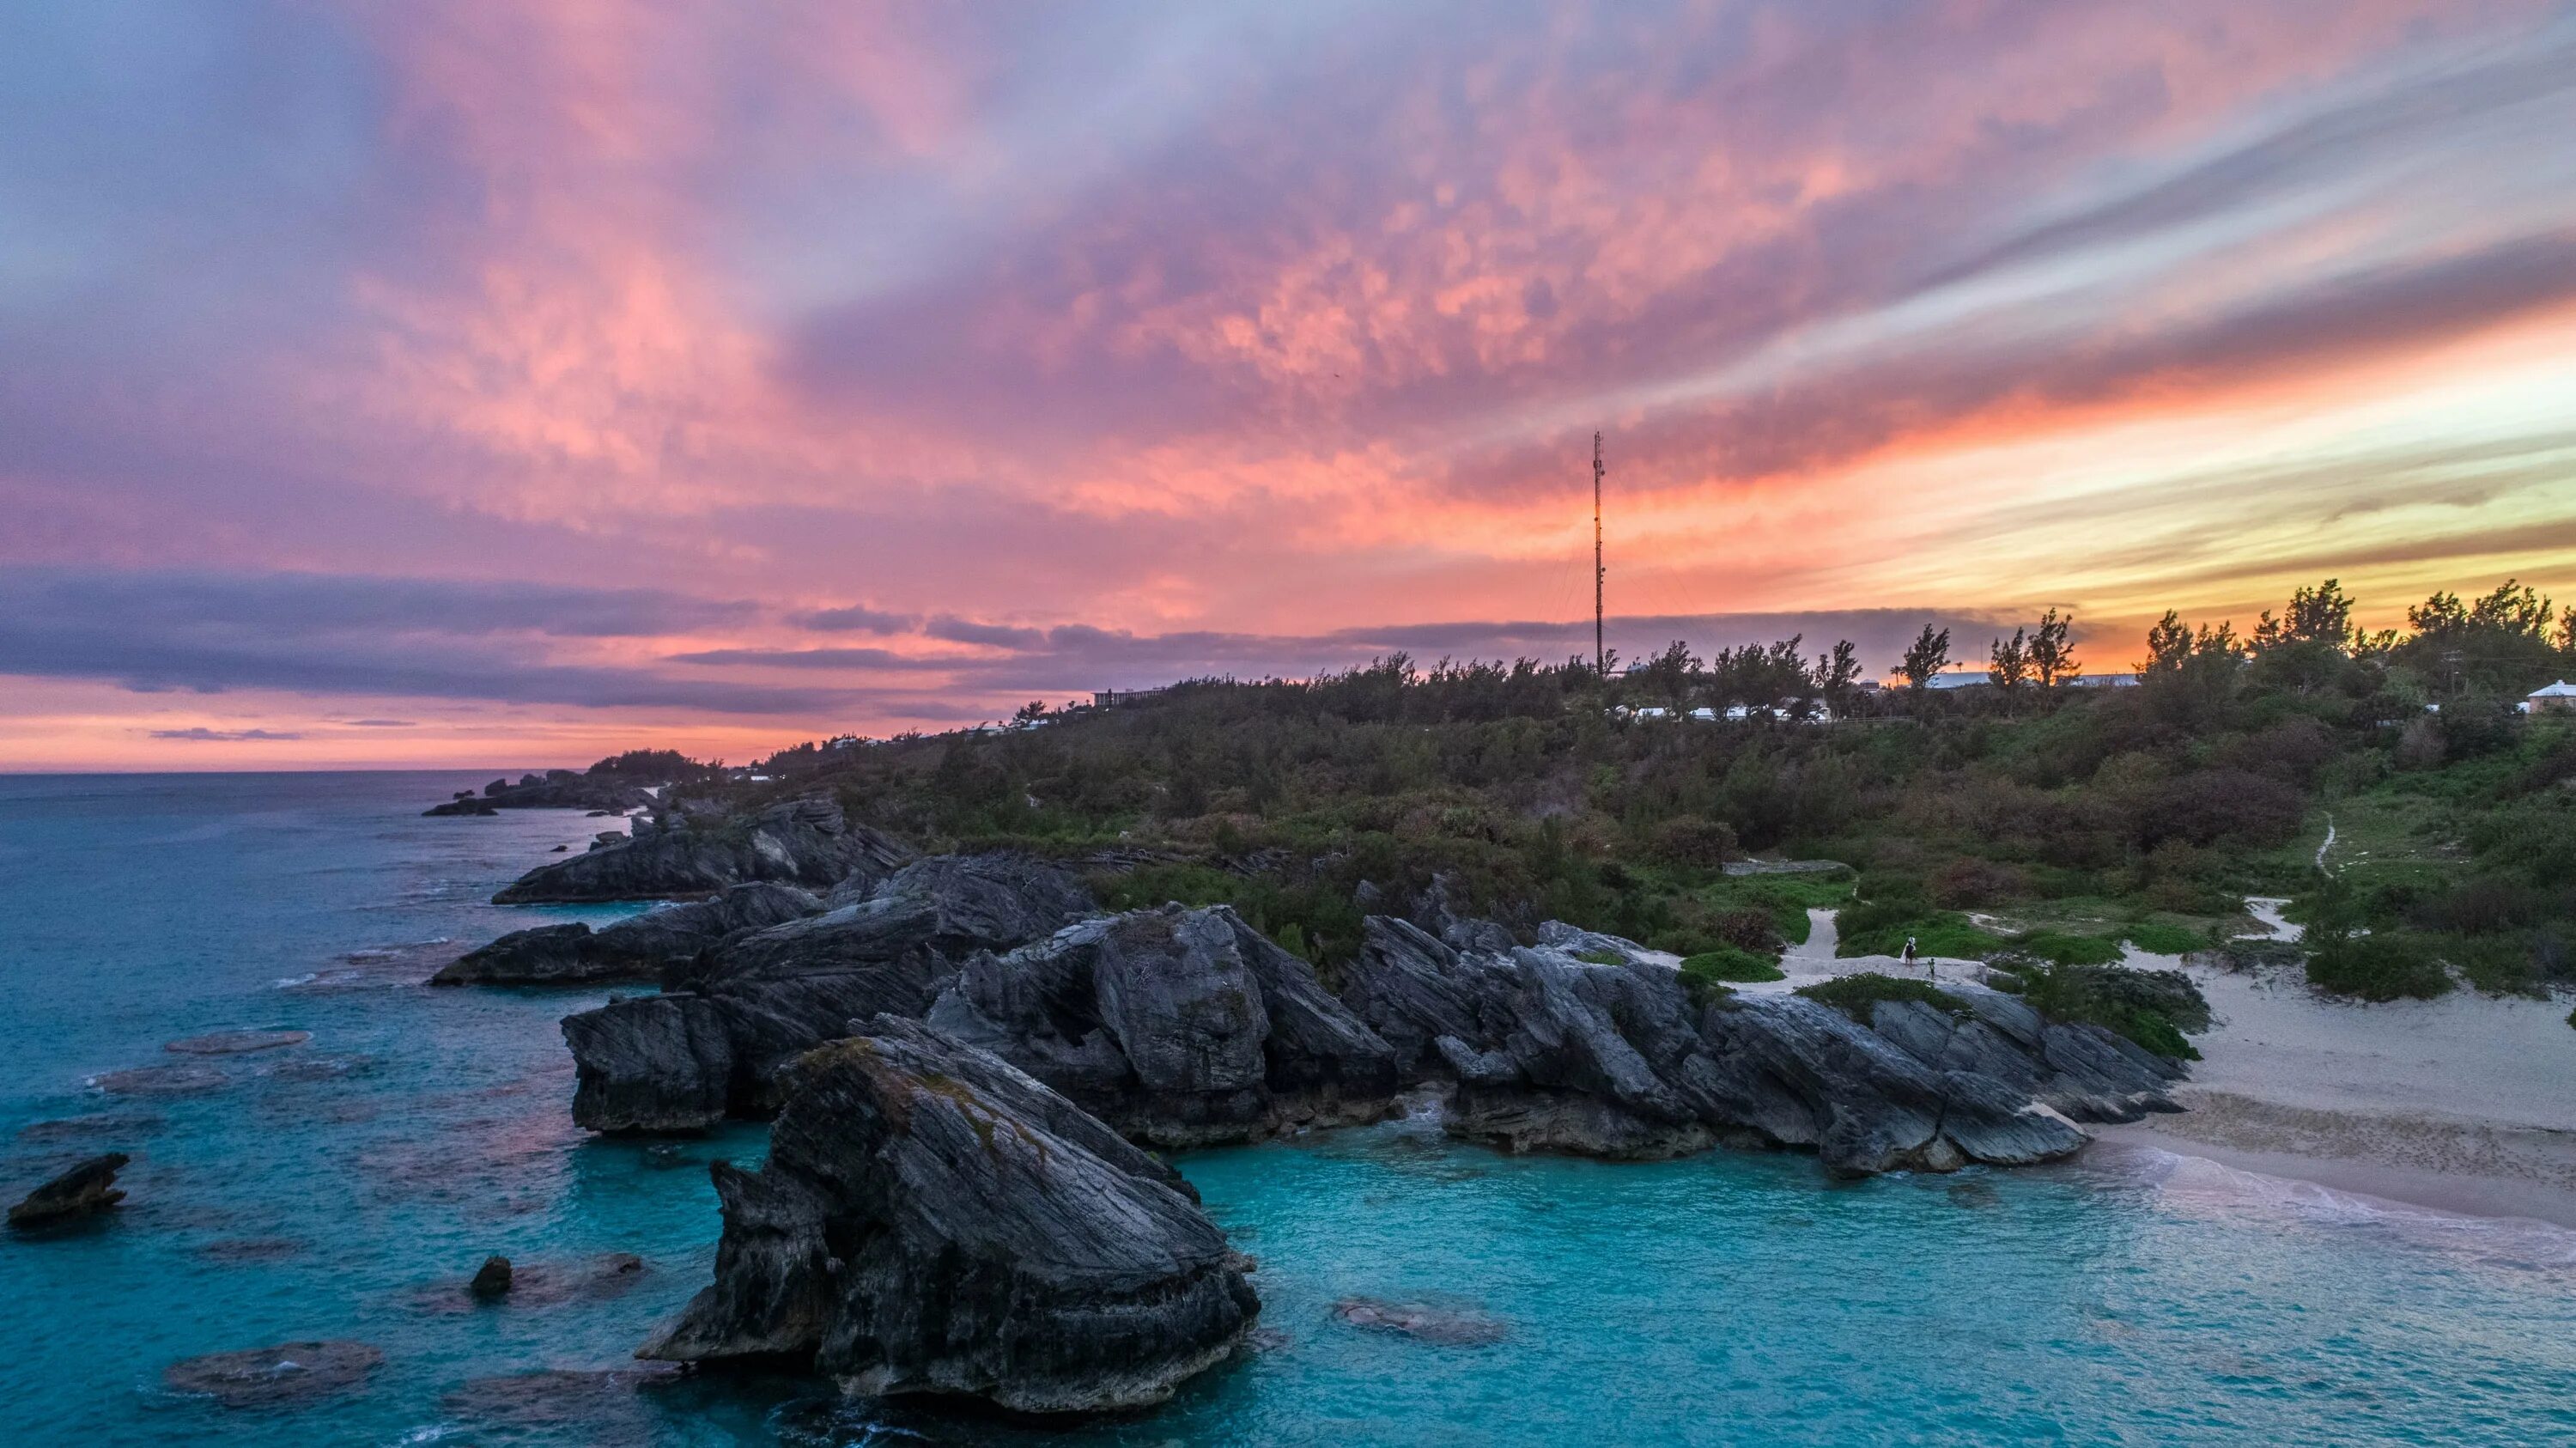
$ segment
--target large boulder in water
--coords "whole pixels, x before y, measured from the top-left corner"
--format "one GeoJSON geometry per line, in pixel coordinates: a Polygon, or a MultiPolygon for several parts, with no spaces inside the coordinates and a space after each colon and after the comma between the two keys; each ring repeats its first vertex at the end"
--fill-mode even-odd
{"type": "Polygon", "coordinates": [[[1398,1083],[1393,1049],[1323,988],[1308,964],[1252,929],[1227,906],[1191,910],[1175,905],[1084,922],[1008,954],[971,957],[930,1009],[933,1026],[1005,1058],[1139,1141],[1166,1148],[1249,1140],[1306,1125],[1374,1120],[1390,1113],[1398,1083]]]}
{"type": "Polygon", "coordinates": [[[1007,950],[1051,933],[1095,908],[1081,881],[1059,867],[1012,854],[923,859],[895,873],[857,902],[762,930],[734,935],[667,980],[674,988],[662,995],[620,1001],[566,1018],[562,1028],[579,1067],[574,1112],[577,1123],[600,1132],[703,1130],[728,1116],[765,1116],[778,1105],[771,1079],[779,1066],[808,1048],[846,1034],[848,1021],[886,1014],[921,1016],[958,962],[980,950],[1007,950]]]}
{"type": "Polygon", "coordinates": [[[709,899],[659,907],[596,930],[581,922],[540,926],[507,934],[449,964],[431,977],[431,985],[584,985],[621,980],[657,978],[667,970],[687,964],[732,936],[821,913],[824,904],[816,894],[793,885],[762,881],[731,886],[709,899]]]}
{"type": "Polygon", "coordinates": [[[82,1162],[30,1192],[6,1213],[10,1228],[33,1229],[54,1226],[110,1210],[124,1200],[126,1193],[114,1185],[117,1175],[131,1160],[125,1153],[109,1152],[82,1162]]]}
{"type": "Polygon", "coordinates": [[[725,1217],[714,1282],[638,1352],[642,1358],[690,1363],[795,1360],[865,1396],[924,1394],[978,1399],[1021,1413],[1091,1412],[1149,1406],[1236,1349],[1260,1310],[1239,1258],[1175,1174],[1065,1099],[995,1057],[909,1020],[880,1016],[863,1034],[816,1049],[790,1067],[765,1169],[755,1174],[720,1163],[712,1170],[725,1217]]]}
{"type": "Polygon", "coordinates": [[[1548,1150],[1620,1158],[1668,1156],[1719,1143],[1812,1148],[1838,1174],[1951,1169],[1970,1162],[2016,1164],[2065,1157],[2089,1139],[2076,1122],[2132,1119],[2143,1110],[2172,1109],[2163,1089],[2180,1069],[2095,1026],[2047,1021],[2018,1001],[1974,986],[1946,989],[1941,1002],[1881,1001],[1865,1021],[1799,996],[1725,993],[1698,1000],[1672,969],[1625,942],[1555,928],[1541,938],[1585,946],[1580,957],[1559,946],[1465,951],[1402,920],[1371,918],[1344,998],[1395,1050],[1407,1078],[1453,1084],[1447,1125],[1454,1134],[1516,1150],[1548,1150]]]}
{"type": "Polygon", "coordinates": [[[767,880],[823,891],[855,875],[879,879],[912,858],[912,851],[891,836],[848,820],[838,803],[822,796],[774,805],[747,818],[712,824],[677,815],[664,826],[638,820],[632,836],[532,870],[492,897],[497,904],[583,902],[704,896],[745,881],[767,880]]]}

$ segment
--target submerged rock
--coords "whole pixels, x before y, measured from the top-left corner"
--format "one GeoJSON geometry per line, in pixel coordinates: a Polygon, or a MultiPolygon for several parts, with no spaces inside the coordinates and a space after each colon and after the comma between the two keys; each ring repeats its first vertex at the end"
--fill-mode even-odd
{"type": "Polygon", "coordinates": [[[1166,1148],[1242,1141],[1306,1125],[1377,1120],[1391,1113],[1398,1079],[1393,1049],[1323,988],[1309,965],[1250,928],[1227,906],[1190,910],[1176,905],[1083,922],[1006,955],[980,954],[969,960],[929,1010],[933,1026],[1002,1057],[1139,1141],[1166,1148]]]}
{"type": "Polygon", "coordinates": [[[447,965],[431,977],[430,985],[582,985],[610,981],[654,978],[737,935],[817,914],[824,908],[817,895],[796,886],[764,881],[731,886],[709,899],[654,909],[594,931],[587,923],[575,922],[535,927],[505,935],[447,965]]]}
{"type": "Polygon", "coordinates": [[[221,1031],[165,1043],[164,1051],[190,1055],[221,1055],[249,1053],[302,1045],[311,1039],[311,1032],[293,1029],[221,1031]]]}
{"type": "Polygon", "coordinates": [[[114,1185],[117,1174],[131,1161],[125,1153],[111,1152],[84,1161],[32,1191],[8,1211],[7,1222],[13,1228],[28,1229],[51,1226],[112,1209],[127,1195],[114,1185]]]}
{"type": "Polygon", "coordinates": [[[577,1441],[591,1448],[618,1448],[655,1442],[663,1419],[653,1410],[652,1395],[669,1393],[684,1375],[676,1366],[647,1365],[595,1371],[553,1369],[470,1380],[440,1398],[441,1411],[477,1429],[493,1429],[577,1441]]]}
{"type": "Polygon", "coordinates": [[[101,1074],[89,1082],[107,1094],[141,1096],[177,1096],[203,1094],[222,1089],[230,1084],[231,1078],[221,1069],[198,1061],[129,1069],[101,1074]]]}
{"type": "Polygon", "coordinates": [[[1540,936],[1553,944],[1505,951],[1462,950],[1405,921],[1374,917],[1344,998],[1393,1048],[1407,1079],[1455,1082],[1445,1121],[1452,1134],[1516,1150],[1546,1150],[1629,1159],[1676,1155],[1720,1143],[1814,1148],[1832,1171],[1857,1175],[1903,1169],[1949,1170],[1971,1161],[2013,1165],[2067,1156],[2089,1139],[2076,1122],[2130,1120],[2145,1110],[2173,1109],[2164,1089],[2181,1069],[2098,1027],[2047,1021],[2014,999],[1976,986],[1944,987],[1951,1006],[1881,1001],[1867,1025],[1799,996],[1743,994],[1696,1001],[1674,971],[1627,942],[1549,925],[1540,936]]]}
{"type": "Polygon", "coordinates": [[[792,1358],[868,1396],[923,1394],[975,1398],[1021,1413],[1087,1412],[1149,1406],[1236,1349],[1260,1310],[1236,1256],[1178,1176],[1062,1097],[997,1058],[912,1021],[880,1015],[863,1034],[816,1049],[789,1069],[768,1163],[757,1175],[720,1163],[712,1171],[726,1219],[713,1284],[638,1352],[645,1359],[697,1363],[792,1358]]]}
{"type": "Polygon", "coordinates": [[[673,974],[665,994],[620,1001],[566,1018],[561,1027],[579,1068],[573,1115],[580,1126],[599,1131],[700,1131],[730,1116],[757,1117],[777,1109],[771,1079],[778,1067],[806,1049],[846,1034],[849,1022],[887,1013],[919,1017],[959,962],[980,950],[1006,950],[1049,934],[1094,908],[1081,882],[1059,867],[1011,854],[941,857],[914,862],[874,887],[861,900],[812,916],[729,937],[685,972],[673,974]]]}
{"type": "Polygon", "coordinates": [[[1334,1316],[1345,1323],[1368,1330],[1401,1335],[1444,1346],[1486,1346],[1503,1341],[1510,1335],[1507,1325],[1473,1311],[1442,1308],[1420,1303],[1400,1304],[1360,1296],[1339,1300],[1332,1309],[1334,1316]]]}
{"type": "Polygon", "coordinates": [[[538,867],[492,897],[499,904],[657,899],[706,895],[746,881],[769,881],[825,890],[855,875],[879,879],[913,857],[909,848],[883,833],[848,821],[839,805],[827,798],[813,797],[775,805],[743,821],[709,825],[678,818],[659,828],[639,819],[631,836],[611,836],[591,851],[538,867]]]}
{"type": "Polygon", "coordinates": [[[383,1352],[372,1345],[351,1341],[303,1341],[238,1352],[213,1354],[172,1364],[163,1373],[164,1385],[173,1392],[207,1397],[228,1408],[272,1407],[301,1402],[354,1388],[364,1382],[383,1361],[383,1352]]]}

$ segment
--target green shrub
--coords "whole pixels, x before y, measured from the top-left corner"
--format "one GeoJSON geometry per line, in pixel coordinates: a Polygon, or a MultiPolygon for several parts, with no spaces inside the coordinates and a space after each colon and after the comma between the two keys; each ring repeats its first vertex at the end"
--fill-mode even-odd
{"type": "Polygon", "coordinates": [[[2437,998],[2452,989],[2451,979],[2422,938],[2398,932],[2362,935],[2326,943],[2309,955],[2305,972],[2311,985],[2328,993],[2371,1002],[2437,998]]]}
{"type": "Polygon", "coordinates": [[[2196,984],[2181,971],[2140,970],[2109,964],[2057,964],[2035,956],[2008,957],[2008,969],[1991,977],[1994,984],[2015,994],[2050,1019],[2091,1023],[2110,1030],[2159,1055],[2182,1060],[2201,1059],[2184,1034],[2208,1030],[2211,1023],[2209,1006],[2196,984]]]}
{"type": "Polygon", "coordinates": [[[1712,950],[1690,956],[1681,963],[1680,970],[1683,980],[1695,989],[1714,984],[1778,981],[1784,978],[1784,974],[1773,960],[1739,948],[1722,945],[1712,950]]]}
{"type": "Polygon", "coordinates": [[[1839,1010],[1856,1022],[1867,1026],[1874,1006],[1883,1001],[1916,1001],[1964,1019],[1969,1013],[1966,1007],[1931,983],[1875,973],[1855,973],[1800,987],[1794,993],[1839,1010]]]}

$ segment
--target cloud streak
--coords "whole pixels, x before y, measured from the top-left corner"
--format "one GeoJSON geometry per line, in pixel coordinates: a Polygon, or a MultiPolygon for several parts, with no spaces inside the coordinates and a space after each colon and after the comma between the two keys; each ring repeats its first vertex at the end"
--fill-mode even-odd
{"type": "Polygon", "coordinates": [[[1850,632],[1873,659],[1921,618],[1998,621],[2056,602],[2121,628],[2165,605],[2220,612],[2278,596],[2290,568],[2331,568],[2385,606],[2508,569],[2576,594],[2576,563],[2506,550],[2576,528],[2562,445],[2576,312],[2576,18],[2547,0],[2188,0],[2147,8],[1982,0],[1824,7],[1773,0],[1227,7],[1131,0],[994,17],[910,4],[365,6],[250,0],[231,6],[59,7],[26,20],[0,58],[0,511],[0,672],[164,690],[278,691],[448,732],[485,705],[532,729],[598,711],[651,735],[750,725],[808,732],[993,711],[1014,691],[1140,685],[1180,672],[1311,673],[1386,651],[1559,657],[1586,649],[1589,602],[1589,435],[1607,433],[1616,642],[1850,632]]]}

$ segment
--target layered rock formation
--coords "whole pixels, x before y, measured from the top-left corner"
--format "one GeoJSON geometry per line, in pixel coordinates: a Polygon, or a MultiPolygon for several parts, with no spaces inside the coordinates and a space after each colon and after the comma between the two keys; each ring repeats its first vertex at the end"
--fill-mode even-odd
{"type": "Polygon", "coordinates": [[[674,813],[657,822],[638,818],[628,839],[603,841],[588,852],[536,868],[494,896],[494,903],[508,904],[674,898],[707,895],[747,881],[773,881],[823,891],[855,876],[880,879],[913,857],[909,848],[881,832],[849,822],[839,805],[827,798],[813,797],[775,805],[745,819],[709,822],[674,813]]]}
{"type": "Polygon", "coordinates": [[[787,1073],[768,1163],[757,1175],[720,1163],[712,1170],[725,1216],[714,1283],[638,1352],[647,1359],[693,1363],[792,1358],[864,1395],[927,1394],[981,1399],[1017,1413],[1122,1410],[1164,1401],[1181,1381],[1225,1358],[1244,1338],[1260,1308],[1236,1256],[1176,1175],[1059,1095],[995,1057],[913,1022],[888,1016],[799,1060],[787,1073]]]}
{"type": "Polygon", "coordinates": [[[1193,910],[1175,905],[1084,922],[1008,954],[971,957],[929,1010],[933,1026],[1010,1061],[1136,1140],[1167,1148],[1242,1141],[1305,1125],[1369,1121],[1389,1114],[1398,1083],[1394,1050],[1321,986],[1309,964],[1250,928],[1227,906],[1193,910]]]}
{"type": "Polygon", "coordinates": [[[920,1017],[959,962],[979,951],[1005,951],[1051,933],[1094,909],[1092,897],[1075,877],[1057,867],[1014,855],[941,856],[907,865],[868,891],[864,899],[813,916],[732,937],[671,977],[663,995],[621,1001],[567,1018],[562,1027],[579,1067],[574,1118],[588,1129],[607,1131],[700,1130],[730,1116],[764,1116],[778,1105],[770,1078],[784,1061],[883,1012],[920,1017]]]}
{"type": "Polygon", "coordinates": [[[1723,995],[1697,1002],[1672,969],[1609,937],[1561,937],[1592,960],[1557,946],[1464,952],[1404,921],[1373,917],[1344,998],[1392,1047],[1406,1076],[1455,1084],[1447,1120],[1453,1133],[1513,1150],[1555,1150],[1617,1158],[1677,1156],[1718,1142],[1815,1148],[1829,1169],[1848,1174],[2041,1161],[2071,1153],[2087,1139],[2075,1122],[2131,1120],[2148,1110],[2173,1109],[2164,1089],[2181,1069],[2096,1026],[2047,1022],[2015,999],[1974,986],[1950,988],[1947,1006],[1881,1001],[1867,1026],[1817,1002],[1786,995],[1723,995]]]}
{"type": "Polygon", "coordinates": [[[594,931],[587,923],[575,922],[537,927],[507,934],[443,967],[429,984],[572,985],[631,979],[658,979],[668,968],[686,965],[731,937],[820,913],[825,906],[817,895],[798,886],[768,882],[734,885],[708,899],[658,908],[594,931]]]}

